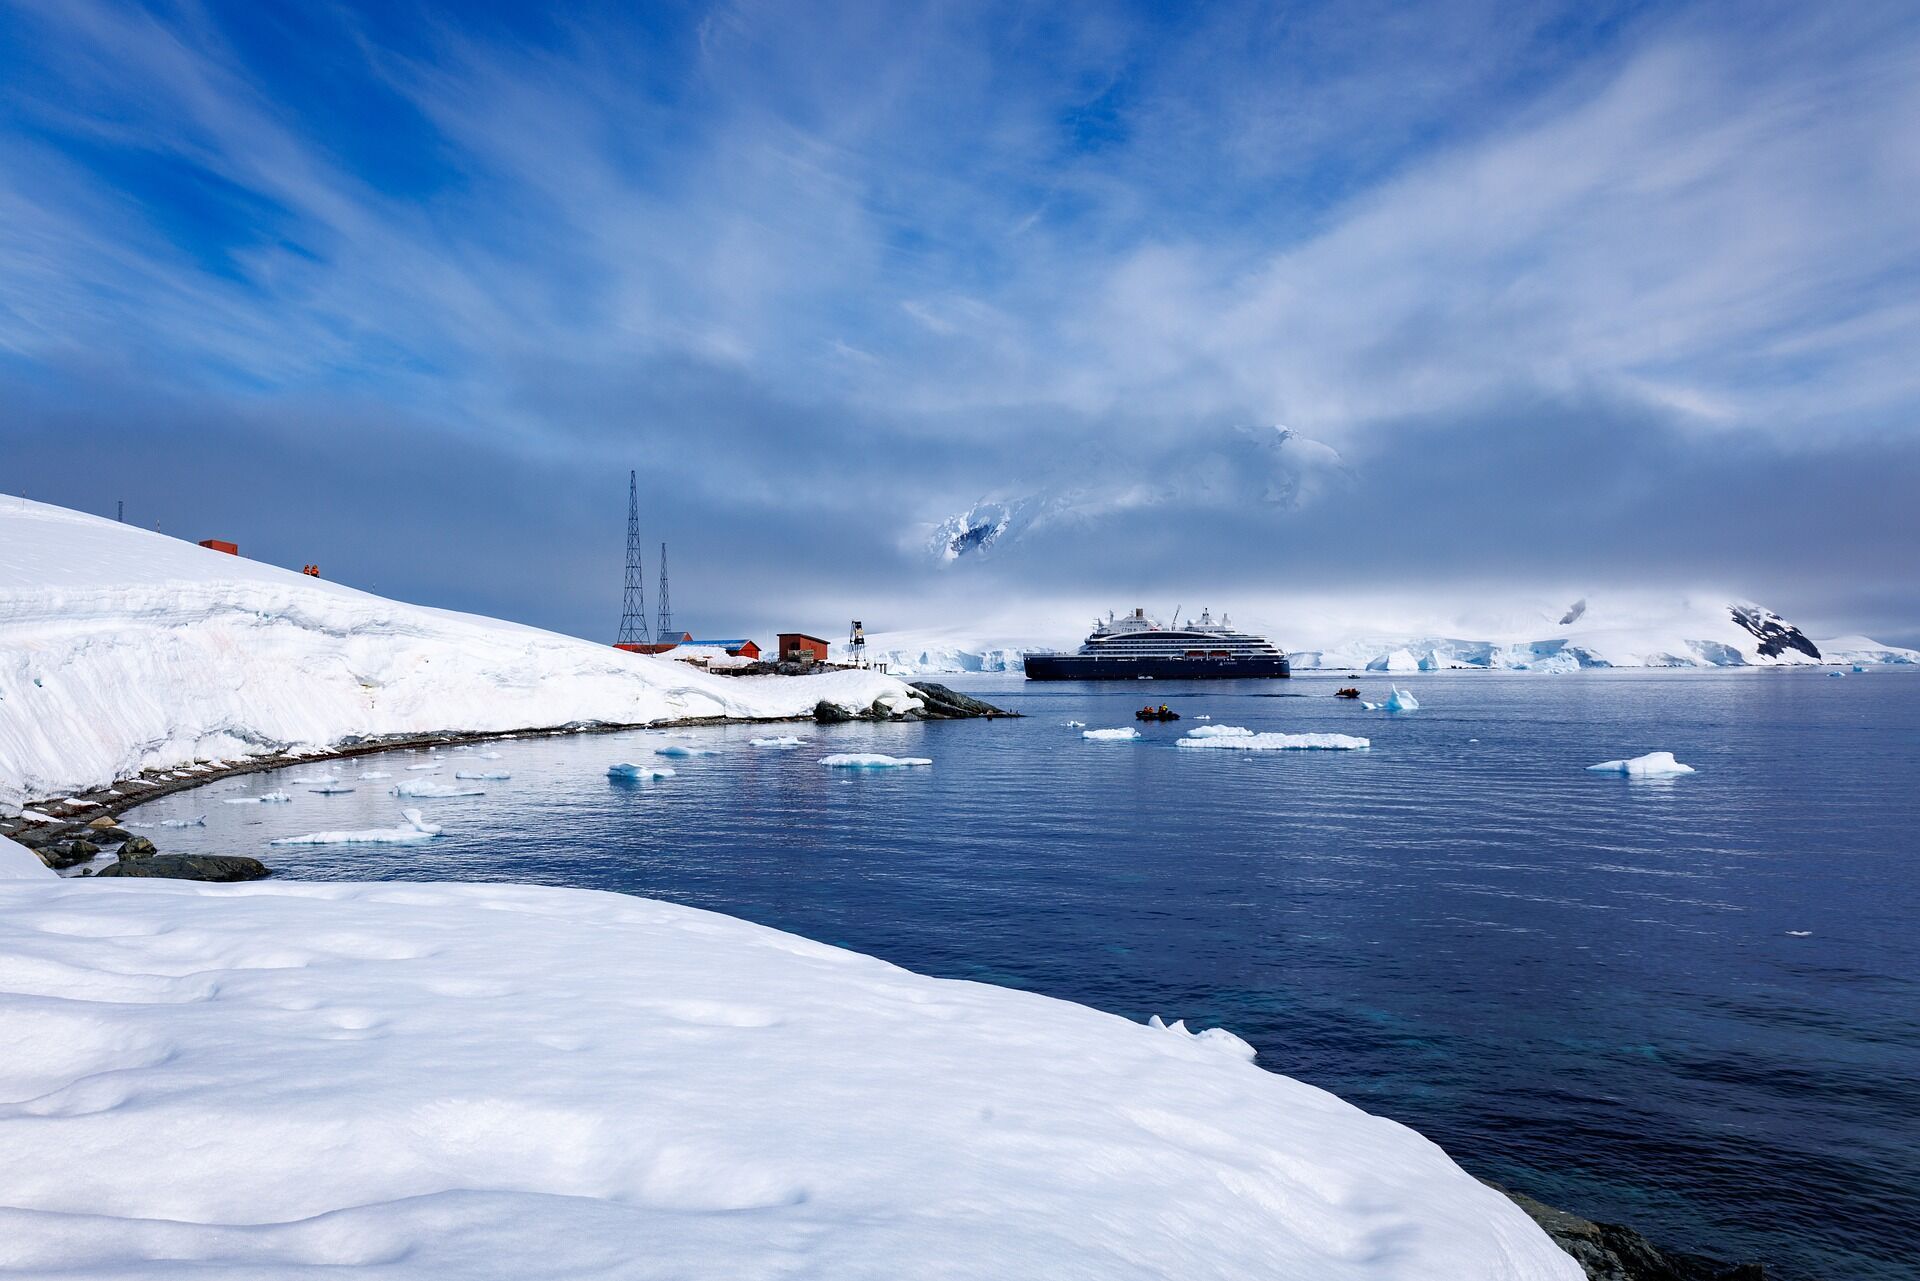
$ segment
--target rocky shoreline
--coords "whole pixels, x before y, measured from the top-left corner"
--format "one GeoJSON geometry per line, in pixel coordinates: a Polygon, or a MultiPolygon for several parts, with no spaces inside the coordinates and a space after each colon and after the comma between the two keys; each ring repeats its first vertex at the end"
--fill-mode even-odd
{"type": "Polygon", "coordinates": [[[810,719],[816,723],[883,722],[1012,717],[1019,715],[931,682],[908,682],[922,699],[923,707],[896,715],[880,701],[857,713],[822,699],[808,717],[756,718],[699,717],[635,724],[596,722],[489,732],[447,732],[348,740],[329,749],[251,756],[244,760],[148,770],[105,787],[28,804],[20,817],[0,818],[0,834],[34,851],[48,867],[61,872],[82,866],[81,875],[125,876],[224,881],[255,879],[271,874],[269,867],[243,856],[180,856],[160,853],[150,840],[118,827],[117,817],[126,810],[221,779],[297,765],[347,759],[389,751],[476,744],[526,738],[707,726],[782,723],[810,719]],[[83,867],[110,847],[119,846],[118,861],[96,871],[83,867]]]}

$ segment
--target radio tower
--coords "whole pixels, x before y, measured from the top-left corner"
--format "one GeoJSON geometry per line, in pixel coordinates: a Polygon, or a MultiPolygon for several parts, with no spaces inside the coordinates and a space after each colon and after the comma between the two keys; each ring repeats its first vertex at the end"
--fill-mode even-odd
{"type": "Polygon", "coordinates": [[[623,613],[616,645],[640,645],[646,642],[646,615],[644,596],[642,557],[639,536],[639,521],[636,472],[630,469],[623,613]]]}
{"type": "Polygon", "coordinates": [[[667,558],[667,546],[664,541],[661,546],[659,584],[657,599],[658,607],[656,641],[660,643],[667,643],[672,629],[672,618],[669,597],[667,558]]]}

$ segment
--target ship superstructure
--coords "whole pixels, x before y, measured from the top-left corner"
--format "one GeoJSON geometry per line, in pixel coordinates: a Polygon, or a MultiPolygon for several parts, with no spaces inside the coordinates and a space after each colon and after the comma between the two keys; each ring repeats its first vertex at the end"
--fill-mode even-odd
{"type": "Polygon", "coordinates": [[[1217,623],[1206,610],[1197,622],[1165,628],[1147,617],[1143,609],[1134,609],[1130,615],[1101,619],[1075,655],[1031,652],[1025,656],[1026,676],[1038,680],[1188,679],[1286,678],[1291,674],[1286,655],[1265,638],[1234,629],[1225,613],[1217,623]]]}

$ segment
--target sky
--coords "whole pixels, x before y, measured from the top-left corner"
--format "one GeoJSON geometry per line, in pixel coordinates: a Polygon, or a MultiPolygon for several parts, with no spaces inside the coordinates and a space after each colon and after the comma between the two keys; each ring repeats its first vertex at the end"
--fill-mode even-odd
{"type": "Polygon", "coordinates": [[[1232,608],[1286,634],[1294,601],[1390,602],[1395,620],[1622,591],[1722,592],[1758,600],[1814,631],[1920,643],[1920,11],[1912,5],[1505,3],[911,4],[152,4],[0,0],[0,489],[242,549],[382,593],[612,639],[620,619],[627,471],[637,470],[651,607],[659,542],[670,544],[675,622],[707,636],[902,628],[1029,637],[1098,604],[1232,608]]]}

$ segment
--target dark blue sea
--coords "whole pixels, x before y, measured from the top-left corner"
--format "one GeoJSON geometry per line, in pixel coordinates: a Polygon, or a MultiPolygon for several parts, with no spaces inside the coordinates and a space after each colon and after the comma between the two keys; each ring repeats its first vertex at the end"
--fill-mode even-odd
{"type": "Polygon", "coordinates": [[[506,879],[624,891],[720,910],[936,974],[1031,989],[1141,1019],[1153,1013],[1231,1029],[1257,1046],[1263,1063],[1423,1131],[1470,1170],[1594,1218],[1628,1223],[1667,1246],[1768,1263],[1778,1278],[1912,1278],[1920,1177],[1920,673],[1723,672],[1451,673],[1400,678],[1424,706],[1399,716],[1332,699],[1335,677],[1224,685],[1026,685],[1014,677],[953,682],[1026,715],[992,722],[700,729],[685,739],[652,734],[525,739],[442,753],[441,772],[405,771],[429,753],[394,754],[233,779],[147,806],[135,821],[206,814],[208,827],[150,832],[165,849],[256,853],[301,879],[506,879]],[[458,770],[508,770],[481,798],[414,802],[447,830],[426,846],[268,848],[271,836],[397,823],[393,784],[458,770]],[[1206,715],[1217,725],[1368,735],[1369,752],[1176,751],[1175,737],[1206,715]],[[1064,722],[1127,726],[1144,690],[1188,716],[1133,743],[1089,743],[1064,722]],[[1667,749],[1699,772],[1667,782],[1597,776],[1585,765],[1667,749]],[[829,750],[931,756],[932,768],[851,775],[816,763],[829,750]],[[621,760],[673,765],[678,777],[642,787],[609,783],[605,767],[621,760]],[[390,771],[344,796],[316,796],[288,777],[390,771]],[[223,805],[222,796],[290,790],[289,806],[223,805]],[[749,738],[790,731],[810,740],[798,751],[749,747],[749,738]],[[673,742],[719,748],[719,755],[673,760],[650,753],[673,742]]]}

